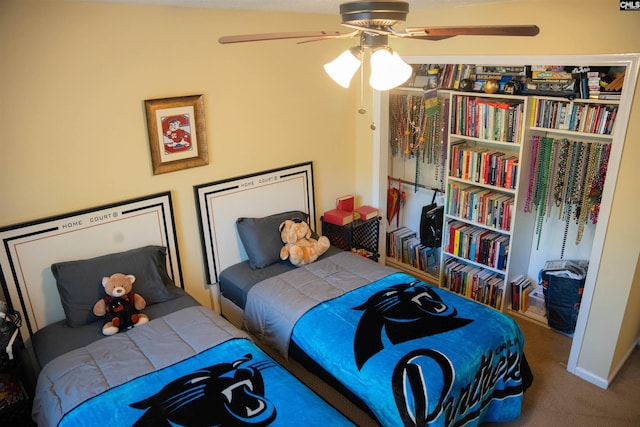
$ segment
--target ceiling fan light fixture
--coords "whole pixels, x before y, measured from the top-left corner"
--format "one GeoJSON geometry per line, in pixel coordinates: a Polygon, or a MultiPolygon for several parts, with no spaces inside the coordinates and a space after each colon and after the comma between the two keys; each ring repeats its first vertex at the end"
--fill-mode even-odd
{"type": "Polygon", "coordinates": [[[411,66],[402,60],[400,56],[396,53],[387,48],[383,48],[374,51],[371,55],[370,63],[371,65],[371,73],[369,82],[372,88],[379,91],[386,91],[398,86],[405,82],[411,77],[413,70],[411,66]]]}
{"type": "Polygon", "coordinates": [[[345,88],[348,88],[353,77],[361,65],[361,61],[359,58],[359,48],[353,48],[344,51],[335,59],[329,63],[325,64],[324,68],[326,72],[336,83],[345,88]]]}

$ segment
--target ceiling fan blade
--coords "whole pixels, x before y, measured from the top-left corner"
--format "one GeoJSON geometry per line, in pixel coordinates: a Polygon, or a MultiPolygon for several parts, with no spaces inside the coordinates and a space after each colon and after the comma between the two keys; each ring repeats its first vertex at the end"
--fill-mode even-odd
{"type": "Polygon", "coordinates": [[[290,32],[274,33],[252,34],[241,35],[223,36],[218,39],[219,44],[224,44],[248,42],[276,40],[302,38],[334,38],[344,36],[344,33],[336,32],[319,31],[315,32],[290,32]]]}
{"type": "Polygon", "coordinates": [[[539,28],[535,25],[494,25],[492,26],[459,26],[437,27],[421,27],[407,28],[405,31],[408,38],[422,38],[426,35],[428,40],[437,40],[440,38],[432,38],[436,37],[444,38],[463,35],[507,36],[536,36],[539,32],[539,28]]]}
{"type": "Polygon", "coordinates": [[[297,44],[301,44],[314,42],[319,41],[331,39],[339,39],[352,38],[358,36],[360,33],[360,31],[354,31],[349,33],[342,33],[330,34],[319,37],[311,38],[307,40],[299,41],[298,40],[297,44]]]}
{"type": "MultiPolygon", "coordinates": [[[[440,35],[436,36],[428,35],[423,35],[408,34],[404,35],[397,35],[400,37],[405,38],[422,40],[437,41],[454,37],[454,35],[440,35]]],[[[398,34],[393,34],[396,35],[398,34]]]]}

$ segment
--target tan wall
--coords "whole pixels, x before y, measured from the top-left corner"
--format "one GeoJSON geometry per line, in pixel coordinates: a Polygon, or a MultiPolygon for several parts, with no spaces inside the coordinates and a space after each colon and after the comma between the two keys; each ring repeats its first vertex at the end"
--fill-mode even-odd
{"type": "Polygon", "coordinates": [[[336,46],[323,42],[301,46],[291,41],[225,46],[216,43],[220,35],[266,31],[336,28],[335,20],[325,16],[302,15],[295,23],[290,14],[257,13],[203,9],[99,4],[62,1],[0,1],[0,95],[0,114],[7,126],[0,134],[0,226],[168,190],[172,191],[186,288],[203,304],[211,303],[203,282],[204,273],[192,185],[311,160],[315,166],[317,207],[319,212],[341,194],[353,191],[354,178],[353,117],[354,93],[335,85],[323,72],[322,64],[334,58],[336,46]],[[147,99],[204,93],[210,165],[155,176],[152,174],[143,103],[147,99]]]}
{"type": "MultiPolygon", "coordinates": [[[[166,190],[173,193],[185,281],[189,292],[208,305],[192,185],[312,159],[316,180],[317,209],[322,212],[339,195],[351,192],[369,194],[372,171],[370,117],[354,113],[360,103],[354,91],[346,91],[329,81],[320,67],[354,42],[338,41],[300,45],[286,41],[230,46],[217,45],[217,37],[226,34],[308,29],[339,29],[334,16],[82,3],[53,0],[3,0],[0,4],[0,113],[5,127],[0,134],[0,201],[0,226],[166,190]],[[156,176],[151,173],[143,105],[145,99],[193,94],[204,93],[210,165],[156,176]]],[[[640,12],[618,12],[618,2],[594,0],[549,1],[539,0],[411,12],[408,25],[500,24],[537,23],[542,33],[534,39],[485,39],[457,38],[435,43],[409,40],[391,42],[404,55],[457,55],[586,54],[640,52],[640,12]]],[[[611,331],[632,327],[610,313],[622,310],[638,311],[640,303],[627,303],[640,247],[640,233],[628,200],[635,200],[640,173],[635,161],[640,157],[640,123],[631,119],[596,289],[579,365],[605,379],[624,349],[613,355],[615,347],[623,349],[630,344],[611,331]]],[[[635,96],[632,117],[640,110],[640,96],[635,96]]],[[[371,93],[364,95],[365,104],[370,104],[371,93]]]]}

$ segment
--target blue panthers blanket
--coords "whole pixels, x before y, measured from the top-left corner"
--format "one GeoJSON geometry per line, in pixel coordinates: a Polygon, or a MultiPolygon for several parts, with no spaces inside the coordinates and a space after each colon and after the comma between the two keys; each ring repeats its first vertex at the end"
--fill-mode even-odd
{"type": "Polygon", "coordinates": [[[483,422],[512,420],[519,417],[523,392],[531,379],[523,353],[523,337],[517,324],[510,318],[492,309],[419,281],[403,272],[394,274],[315,306],[295,324],[292,340],[325,370],[337,379],[368,406],[383,426],[471,426],[483,422]]]}
{"type": "Polygon", "coordinates": [[[111,389],[85,402],[64,416],[59,426],[175,426],[298,426],[303,419],[304,425],[333,426],[354,425],[287,372],[247,339],[235,338],[168,367],[148,374],[111,389]]]}

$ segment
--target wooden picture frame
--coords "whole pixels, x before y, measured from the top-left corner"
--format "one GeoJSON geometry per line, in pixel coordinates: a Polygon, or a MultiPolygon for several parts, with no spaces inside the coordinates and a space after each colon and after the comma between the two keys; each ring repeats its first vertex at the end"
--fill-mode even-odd
{"type": "Polygon", "coordinates": [[[144,101],[153,172],[154,175],[208,164],[208,149],[205,126],[203,94],[179,97],[147,100],[144,101]]]}

